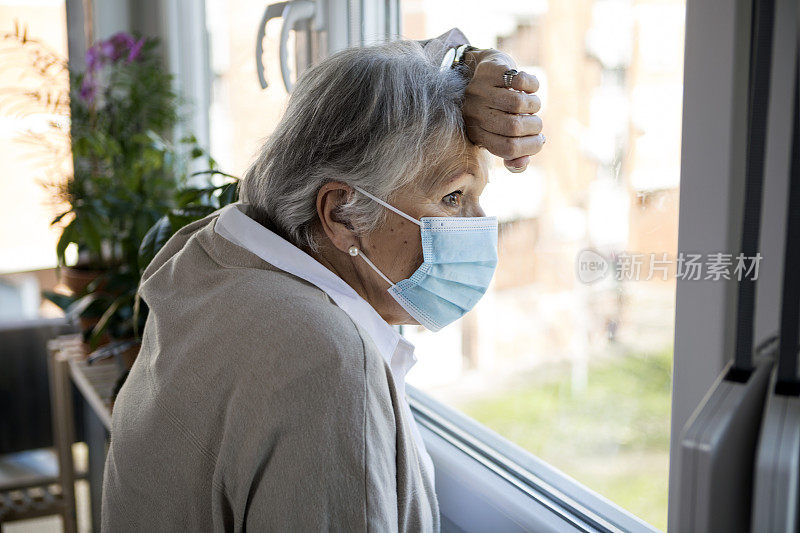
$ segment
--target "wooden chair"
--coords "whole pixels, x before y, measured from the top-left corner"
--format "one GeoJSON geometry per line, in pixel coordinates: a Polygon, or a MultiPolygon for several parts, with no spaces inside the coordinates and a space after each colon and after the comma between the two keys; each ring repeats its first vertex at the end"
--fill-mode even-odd
{"type": "Polygon", "coordinates": [[[71,533],[77,531],[75,492],[75,480],[87,477],[85,472],[76,472],[72,452],[72,445],[75,441],[75,412],[69,375],[68,360],[71,354],[80,347],[80,336],[60,337],[58,341],[47,340],[69,329],[63,321],[40,320],[14,324],[6,324],[0,327],[0,375],[0,397],[6,406],[2,412],[0,458],[0,523],[57,514],[62,515],[64,532],[71,533]],[[52,425],[52,432],[44,431],[48,425],[52,425]]]}

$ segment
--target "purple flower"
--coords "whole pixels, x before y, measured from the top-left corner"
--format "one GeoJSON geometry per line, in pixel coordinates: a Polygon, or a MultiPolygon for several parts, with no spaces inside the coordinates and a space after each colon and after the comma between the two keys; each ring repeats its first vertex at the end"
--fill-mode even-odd
{"type": "Polygon", "coordinates": [[[82,82],[79,94],[82,99],[91,105],[93,103],[96,93],[97,88],[92,77],[88,75],[84,77],[82,82]]]}
{"type": "Polygon", "coordinates": [[[130,34],[123,32],[119,32],[106,39],[95,43],[86,53],[86,59],[87,67],[91,70],[96,70],[109,61],[116,62],[123,58],[127,59],[128,62],[135,60],[140,55],[145,39],[143,38],[138,41],[130,34]]]}
{"type": "Polygon", "coordinates": [[[130,51],[128,57],[128,62],[131,62],[137,59],[140,55],[143,47],[145,43],[145,39],[144,37],[137,41],[130,47],[130,51]]]}
{"type": "Polygon", "coordinates": [[[123,57],[127,57],[128,56],[127,52],[132,49],[136,43],[134,37],[127,33],[123,32],[119,32],[110,37],[106,42],[110,46],[111,53],[107,54],[113,61],[117,61],[123,57]]]}
{"type": "Polygon", "coordinates": [[[95,46],[93,46],[87,50],[85,57],[86,64],[88,69],[92,71],[97,69],[101,64],[103,59],[100,53],[100,50],[95,46]]]}
{"type": "Polygon", "coordinates": [[[103,84],[109,82],[104,75],[103,67],[109,63],[124,60],[127,64],[140,58],[146,41],[144,37],[138,40],[128,33],[119,32],[104,40],[98,41],[87,50],[85,57],[87,69],[79,91],[79,97],[91,105],[98,104],[98,95],[101,99],[105,94],[103,84]],[[106,82],[101,81],[106,78],[106,82]]]}
{"type": "Polygon", "coordinates": [[[118,32],[109,38],[108,41],[112,43],[117,49],[128,49],[132,47],[135,42],[135,40],[133,36],[125,32],[118,32]]]}
{"type": "Polygon", "coordinates": [[[102,56],[109,59],[116,60],[116,48],[114,44],[109,40],[105,40],[98,43],[100,50],[102,56]]]}

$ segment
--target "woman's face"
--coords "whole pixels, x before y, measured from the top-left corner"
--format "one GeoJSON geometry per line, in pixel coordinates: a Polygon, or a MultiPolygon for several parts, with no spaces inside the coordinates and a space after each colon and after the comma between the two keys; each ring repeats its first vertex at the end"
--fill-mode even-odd
{"type": "MultiPolygon", "coordinates": [[[[464,172],[443,180],[429,191],[422,191],[413,184],[397,191],[387,202],[415,219],[427,216],[436,217],[475,217],[486,216],[478,202],[486,184],[486,179],[464,172]]],[[[396,283],[411,276],[423,262],[420,227],[387,208],[385,222],[373,232],[361,238],[361,250],[389,279],[396,283]]],[[[418,323],[387,293],[389,285],[360,258],[353,258],[367,299],[380,315],[390,324],[414,324],[418,323]]]]}

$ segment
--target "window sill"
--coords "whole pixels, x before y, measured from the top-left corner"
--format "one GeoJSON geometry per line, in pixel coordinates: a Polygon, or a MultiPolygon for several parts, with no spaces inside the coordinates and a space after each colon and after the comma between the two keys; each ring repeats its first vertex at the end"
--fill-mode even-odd
{"type": "Polygon", "coordinates": [[[436,469],[436,485],[439,498],[443,531],[481,531],[487,529],[509,531],[602,531],[655,532],[653,527],[504,438],[461,413],[439,402],[420,390],[407,385],[408,400],[436,469]]]}

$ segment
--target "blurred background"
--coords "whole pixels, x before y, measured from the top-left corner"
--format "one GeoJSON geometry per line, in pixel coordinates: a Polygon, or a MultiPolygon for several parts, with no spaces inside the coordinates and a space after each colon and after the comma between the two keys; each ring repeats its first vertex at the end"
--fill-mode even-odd
{"type": "MultiPolygon", "coordinates": [[[[511,174],[496,159],[482,203],[486,212],[500,217],[500,262],[488,295],[464,318],[435,335],[412,326],[402,331],[417,347],[418,364],[410,373],[408,382],[461,411],[658,528],[666,529],[670,404],[675,295],[674,262],[662,273],[649,274],[645,260],[638,280],[609,275],[588,285],[576,277],[576,257],[588,247],[610,258],[626,252],[674,260],[677,252],[681,103],[685,5],[682,0],[492,0],[400,0],[400,36],[425,40],[457,26],[475,46],[498,48],[514,56],[519,68],[539,77],[546,146],[523,174],[511,174]]],[[[74,210],[53,225],[54,218],[73,207],[58,187],[76,173],[73,149],[121,168],[139,168],[99,143],[91,132],[80,144],[70,137],[70,75],[62,61],[69,60],[67,4],[62,0],[0,1],[0,162],[0,320],[9,330],[28,320],[57,319],[91,289],[69,287],[62,271],[81,264],[80,238],[60,243],[65,226],[82,215],[74,210]],[[41,297],[44,290],[74,297],[68,301],[41,297]]],[[[202,210],[223,203],[228,174],[240,177],[281,116],[289,94],[277,78],[280,20],[266,23],[263,59],[270,85],[260,88],[253,59],[258,25],[266,3],[252,0],[205,0],[201,15],[192,10],[183,24],[201,24],[206,65],[179,70],[174,82],[176,118],[151,129],[165,136],[168,150],[151,139],[135,149],[153,168],[129,171],[130,176],[179,175],[180,186],[162,189],[181,206],[202,210]],[[211,190],[202,202],[186,190],[211,190]]],[[[95,330],[93,349],[135,327],[137,318],[120,312],[134,301],[118,298],[101,309],[122,300],[104,331],[95,330]]],[[[114,203],[106,225],[139,241],[166,212],[152,205],[129,226],[114,226],[114,203]]],[[[152,55],[191,66],[192,46],[155,42],[152,55]]],[[[3,531],[59,531],[59,517],[4,523],[3,531]]],[[[0,346],[0,386],[24,378],[14,374],[8,344],[0,346]]],[[[137,270],[131,267],[109,281],[122,283],[137,270]]],[[[81,120],[96,127],[92,103],[81,120]]],[[[297,56],[305,43],[293,38],[288,47],[297,56]]],[[[78,512],[81,530],[89,527],[85,507],[78,512]]],[[[86,34],[88,45],[111,35],[86,34]]],[[[138,40],[123,44],[130,55],[138,40]]],[[[95,258],[108,259],[100,245],[95,258]]],[[[126,199],[138,207],[142,198],[126,199]]],[[[89,498],[84,486],[78,498],[89,498]]]]}

